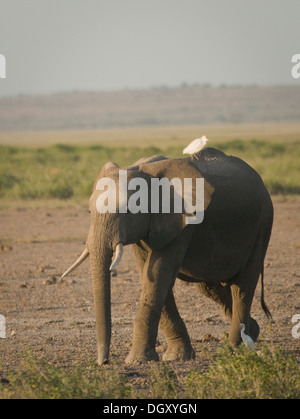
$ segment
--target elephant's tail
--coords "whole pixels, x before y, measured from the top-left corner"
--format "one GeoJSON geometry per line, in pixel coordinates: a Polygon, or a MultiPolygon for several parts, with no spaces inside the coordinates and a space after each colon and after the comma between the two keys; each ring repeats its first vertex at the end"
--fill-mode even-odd
{"type": "Polygon", "coordinates": [[[265,302],[264,297],[264,265],[261,272],[261,306],[265,314],[268,318],[270,320],[272,320],[272,315],[269,310],[265,302]]]}

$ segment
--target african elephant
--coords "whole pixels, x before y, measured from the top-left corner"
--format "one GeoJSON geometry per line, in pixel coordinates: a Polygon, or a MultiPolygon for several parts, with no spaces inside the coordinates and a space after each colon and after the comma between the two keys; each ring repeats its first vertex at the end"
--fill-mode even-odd
{"type": "MultiPolygon", "coordinates": [[[[234,347],[241,342],[240,323],[246,324],[246,332],[255,341],[259,334],[259,325],[250,315],[251,304],[260,274],[262,281],[261,303],[266,315],[270,314],[264,302],[263,287],[263,277],[264,261],[271,233],[273,218],[273,206],[269,195],[260,176],[249,166],[239,158],[228,156],[216,149],[206,148],[195,156],[179,159],[170,159],[160,156],[140,160],[132,166],[121,169],[127,171],[127,182],[137,178],[149,185],[153,179],[204,179],[204,220],[200,223],[186,223],[187,214],[184,210],[180,213],[171,208],[169,213],[163,212],[161,206],[157,212],[151,211],[152,190],[149,186],[149,211],[133,213],[119,210],[125,202],[116,201],[116,212],[99,213],[96,202],[104,192],[97,189],[98,180],[110,178],[118,185],[120,169],[117,164],[110,162],[104,166],[96,180],[90,200],[91,224],[84,252],[66,274],[72,271],[89,256],[90,260],[95,307],[98,354],[99,365],[109,361],[111,330],[110,269],[114,269],[121,259],[123,246],[133,244],[142,282],[142,292],[134,325],[132,348],[126,360],[127,364],[158,359],[155,346],[159,326],[164,335],[168,346],[163,360],[190,360],[195,356],[186,327],[178,312],[172,291],[176,278],[195,283],[200,291],[219,304],[230,323],[229,340],[234,347]],[[116,251],[115,262],[111,265],[114,251],[116,251]]],[[[127,189],[129,199],[133,192],[127,189]]]]}

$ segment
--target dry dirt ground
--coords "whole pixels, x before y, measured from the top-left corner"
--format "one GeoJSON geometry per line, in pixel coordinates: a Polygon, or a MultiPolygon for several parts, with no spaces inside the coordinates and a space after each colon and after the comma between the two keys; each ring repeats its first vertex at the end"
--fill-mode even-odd
{"type": "MultiPolygon", "coordinates": [[[[78,362],[87,366],[96,356],[95,322],[89,265],[87,261],[63,281],[59,281],[60,275],[70,266],[83,250],[89,225],[89,213],[84,206],[52,209],[4,209],[0,211],[0,313],[6,317],[6,339],[0,339],[0,358],[2,366],[0,377],[5,377],[6,370],[16,368],[27,344],[35,356],[45,359],[58,366],[68,366],[78,362]]],[[[253,305],[252,314],[261,326],[260,342],[273,340],[291,353],[299,357],[300,339],[292,338],[292,316],[300,313],[300,200],[281,202],[275,200],[275,219],[272,238],[266,260],[265,277],[265,298],[274,319],[271,329],[260,307],[260,286],[258,286],[253,305]]],[[[112,335],[111,358],[137,388],[147,387],[147,370],[149,366],[125,366],[124,361],[130,349],[134,319],[141,289],[137,268],[132,250],[128,247],[120,264],[112,279],[112,335]]],[[[181,375],[192,369],[207,369],[210,354],[215,352],[229,326],[218,306],[198,293],[193,285],[176,280],[175,295],[180,313],[185,321],[196,352],[196,360],[184,363],[174,362],[171,366],[181,375]]],[[[156,349],[161,356],[166,348],[164,337],[159,333],[156,349]]]]}

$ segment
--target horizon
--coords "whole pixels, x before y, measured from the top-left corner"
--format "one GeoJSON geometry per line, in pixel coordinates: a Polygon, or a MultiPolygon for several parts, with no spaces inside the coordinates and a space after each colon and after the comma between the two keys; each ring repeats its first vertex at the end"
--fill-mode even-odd
{"type": "Polygon", "coordinates": [[[300,122],[300,86],[239,86],[231,87],[227,85],[217,87],[185,84],[174,88],[164,86],[146,89],[130,89],[98,92],[92,91],[61,92],[41,95],[19,95],[14,97],[2,98],[0,102],[0,131],[32,130],[88,129],[137,126],[168,126],[235,123],[240,123],[300,122]]]}
{"type": "Polygon", "coordinates": [[[0,101],[6,99],[12,99],[21,97],[28,98],[40,97],[53,96],[65,95],[78,94],[94,94],[111,93],[134,92],[139,92],[153,90],[171,90],[189,88],[198,87],[210,89],[253,88],[299,88],[300,84],[296,86],[294,83],[263,84],[256,83],[250,84],[229,84],[223,83],[219,85],[216,85],[208,83],[188,83],[182,82],[181,84],[175,85],[165,85],[167,84],[149,86],[141,87],[126,87],[122,88],[94,90],[76,90],[78,89],[38,93],[18,93],[13,95],[5,96],[0,96],[0,101]]]}

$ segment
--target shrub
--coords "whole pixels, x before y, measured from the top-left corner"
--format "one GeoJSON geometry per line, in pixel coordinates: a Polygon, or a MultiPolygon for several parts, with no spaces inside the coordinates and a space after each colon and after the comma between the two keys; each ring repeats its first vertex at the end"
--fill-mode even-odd
{"type": "Polygon", "coordinates": [[[242,345],[233,352],[227,343],[225,347],[220,349],[217,356],[210,366],[207,373],[203,373],[199,371],[191,371],[186,381],[187,392],[190,397],[204,399],[235,399],[298,399],[300,396],[300,371],[299,364],[291,357],[284,354],[283,350],[278,347],[268,346],[264,346],[260,352],[250,351],[242,345]]]}
{"type": "Polygon", "coordinates": [[[82,366],[75,366],[65,369],[56,367],[43,360],[38,360],[28,353],[23,361],[19,370],[9,373],[7,383],[0,382],[0,399],[120,399],[129,398],[132,394],[132,388],[127,384],[125,376],[118,373],[117,369],[112,369],[108,367],[100,369],[94,364],[89,368],[82,366]]]}
{"type": "Polygon", "coordinates": [[[150,378],[151,386],[151,397],[155,399],[176,399],[179,394],[179,386],[177,376],[175,372],[169,367],[167,363],[163,362],[161,365],[157,365],[153,367],[149,374],[150,378]]]}
{"type": "Polygon", "coordinates": [[[136,389],[127,382],[126,373],[120,373],[115,365],[100,368],[94,363],[89,366],[75,365],[71,367],[59,367],[52,365],[46,361],[35,358],[28,352],[23,358],[20,365],[0,378],[0,399],[124,399],[128,398],[175,399],[182,398],[205,399],[300,399],[300,370],[299,365],[295,359],[285,353],[281,348],[265,344],[260,352],[250,351],[242,345],[234,351],[227,342],[211,360],[207,372],[195,370],[189,371],[186,379],[182,378],[182,373],[186,374],[185,368],[181,372],[181,376],[174,371],[172,363],[151,364],[150,369],[145,368],[148,386],[146,390],[136,389]]]}

